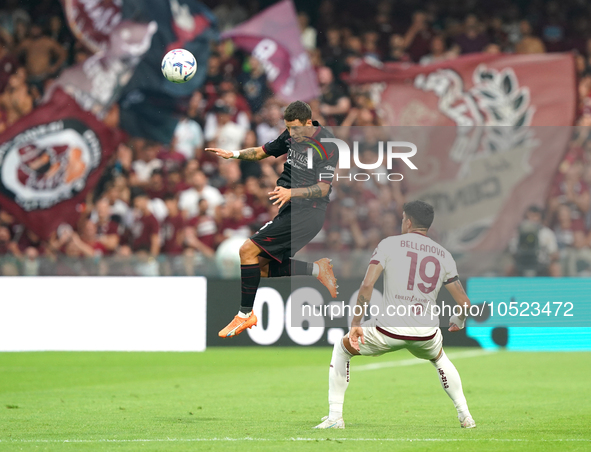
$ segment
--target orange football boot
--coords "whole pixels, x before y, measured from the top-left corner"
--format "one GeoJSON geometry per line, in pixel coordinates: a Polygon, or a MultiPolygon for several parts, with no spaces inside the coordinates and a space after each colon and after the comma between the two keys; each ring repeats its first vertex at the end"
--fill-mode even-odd
{"type": "Polygon", "coordinates": [[[319,260],[314,262],[319,266],[319,274],[317,278],[329,291],[332,298],[336,298],[338,294],[337,287],[338,289],[337,281],[333,272],[332,267],[331,259],[323,258],[319,260]]]}
{"type": "Polygon", "coordinates": [[[241,333],[246,329],[257,325],[257,318],[252,311],[249,316],[250,317],[245,318],[239,317],[237,314],[234,318],[227,326],[218,333],[220,338],[225,338],[235,336],[241,333]]]}

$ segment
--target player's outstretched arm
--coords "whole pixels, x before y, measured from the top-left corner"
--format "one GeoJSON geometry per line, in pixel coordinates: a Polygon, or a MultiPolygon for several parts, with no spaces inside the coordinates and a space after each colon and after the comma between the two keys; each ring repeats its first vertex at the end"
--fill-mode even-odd
{"type": "Polygon", "coordinates": [[[376,282],[383,271],[382,265],[378,263],[369,265],[365,276],[358,293],[357,304],[354,310],[354,316],[351,325],[351,329],[349,335],[349,339],[352,346],[359,351],[359,340],[363,344],[365,343],[364,338],[363,329],[361,326],[361,322],[367,311],[367,307],[371,299],[371,297],[376,282]]]}
{"type": "Polygon", "coordinates": [[[205,148],[205,151],[213,153],[222,158],[227,159],[234,158],[244,160],[261,160],[270,156],[264,151],[262,146],[259,147],[249,148],[238,151],[229,151],[218,148],[205,148]]]}
{"type": "Polygon", "coordinates": [[[454,299],[457,304],[463,307],[463,312],[460,316],[453,315],[450,319],[450,326],[448,330],[452,332],[458,331],[464,328],[467,316],[471,303],[459,279],[445,285],[445,286],[454,299]]]}

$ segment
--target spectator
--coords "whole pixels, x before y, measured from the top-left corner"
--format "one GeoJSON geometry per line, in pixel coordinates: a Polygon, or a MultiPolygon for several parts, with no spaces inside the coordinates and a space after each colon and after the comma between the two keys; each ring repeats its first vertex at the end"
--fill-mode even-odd
{"type": "Polygon", "coordinates": [[[95,205],[95,210],[91,216],[91,220],[93,220],[96,226],[96,234],[98,242],[100,242],[104,248],[104,254],[112,254],[118,247],[121,239],[121,235],[123,235],[122,226],[118,223],[112,220],[111,213],[111,208],[107,198],[100,198],[95,205]]]}
{"type": "Polygon", "coordinates": [[[333,72],[338,74],[342,72],[343,68],[342,61],[345,52],[342,46],[340,29],[331,26],[326,32],[326,42],[321,49],[321,55],[322,59],[333,72]]]}
{"type": "Polygon", "coordinates": [[[247,19],[248,15],[246,9],[236,0],[222,0],[218,6],[214,8],[213,12],[217,18],[220,31],[225,31],[229,30],[247,19]]]}
{"type": "Polygon", "coordinates": [[[224,81],[220,86],[221,91],[219,99],[224,105],[228,106],[232,115],[232,121],[243,127],[245,131],[250,129],[251,125],[252,114],[245,98],[237,92],[233,82],[224,81]]]}
{"type": "Polygon", "coordinates": [[[404,39],[405,38],[398,34],[392,34],[389,40],[389,51],[385,59],[386,62],[410,62],[410,55],[406,52],[406,48],[404,39]]]}
{"type": "Polygon", "coordinates": [[[318,76],[321,93],[320,112],[327,120],[330,125],[338,125],[349,111],[351,104],[350,100],[346,95],[344,89],[335,83],[333,73],[328,67],[325,66],[318,69],[318,76]]]}
{"type": "Polygon", "coordinates": [[[456,56],[455,52],[451,51],[447,51],[444,38],[440,35],[436,35],[432,38],[430,47],[431,53],[424,56],[420,59],[420,64],[424,65],[431,64],[450,59],[456,56]]]}
{"type": "Polygon", "coordinates": [[[375,30],[371,30],[364,33],[362,39],[362,53],[364,57],[371,58],[376,61],[380,61],[382,58],[380,50],[378,46],[379,35],[375,30]]]}
{"type": "Polygon", "coordinates": [[[19,249],[17,244],[12,240],[10,228],[7,224],[0,223],[0,260],[4,256],[10,254],[15,257],[20,258],[22,254],[19,249]]]}
{"type": "Polygon", "coordinates": [[[466,54],[470,53],[481,52],[486,48],[489,43],[489,39],[487,35],[482,32],[481,25],[475,15],[471,14],[466,17],[464,24],[464,32],[455,39],[455,44],[458,46],[460,54],[466,54]]]}
{"type": "Polygon", "coordinates": [[[10,76],[15,73],[18,66],[18,61],[10,51],[12,47],[13,40],[11,35],[1,28],[0,29],[0,93],[2,93],[7,86],[10,76]]]}
{"type": "Polygon", "coordinates": [[[15,73],[10,76],[6,87],[4,91],[0,96],[0,133],[5,130],[19,119],[29,113],[33,108],[33,99],[26,83],[26,70],[23,68],[18,68],[15,73]]]}
{"type": "Polygon", "coordinates": [[[554,224],[555,218],[559,205],[566,204],[570,206],[571,210],[571,218],[574,224],[577,229],[584,229],[585,217],[590,207],[591,197],[589,187],[582,179],[583,173],[583,165],[581,161],[577,160],[570,165],[563,177],[559,177],[552,188],[548,204],[549,208],[548,217],[548,224],[554,224]]]}
{"type": "Polygon", "coordinates": [[[224,199],[218,189],[208,184],[208,180],[203,171],[197,170],[192,176],[191,183],[192,187],[180,193],[179,207],[183,212],[183,214],[186,219],[190,219],[196,216],[198,212],[198,204],[201,199],[206,199],[209,207],[208,215],[213,216],[216,207],[224,202],[224,199]]]}
{"type": "Polygon", "coordinates": [[[202,91],[198,90],[193,93],[190,98],[189,101],[186,114],[187,118],[192,120],[198,123],[202,127],[204,123],[205,110],[207,105],[207,102],[202,91]]]}
{"type": "Polygon", "coordinates": [[[542,53],[546,52],[544,44],[541,39],[533,35],[533,31],[530,23],[526,20],[522,20],[520,23],[520,32],[522,37],[520,41],[516,43],[515,48],[515,53],[526,54],[531,54],[542,53]]]}
{"type": "Polygon", "coordinates": [[[24,40],[17,48],[17,55],[23,58],[28,75],[28,81],[36,86],[43,93],[43,87],[42,82],[48,78],[56,75],[66,61],[67,53],[65,49],[56,41],[43,33],[42,27],[35,23],[31,28],[29,37],[24,40]]]}
{"type": "Polygon", "coordinates": [[[171,194],[164,195],[164,201],[168,210],[168,214],[162,224],[161,230],[162,238],[162,252],[168,255],[176,256],[182,254],[184,241],[185,229],[185,221],[179,209],[177,198],[171,194]]]}
{"type": "Polygon", "coordinates": [[[204,141],[203,132],[200,125],[195,121],[186,116],[179,121],[175,130],[171,147],[175,151],[180,153],[188,160],[195,158],[197,155],[199,150],[203,149],[204,141]]]}
{"type": "Polygon", "coordinates": [[[232,111],[229,106],[222,102],[216,102],[212,113],[207,114],[205,130],[205,138],[206,142],[214,142],[216,147],[234,150],[239,149],[246,133],[247,129],[232,120],[232,111]]]}
{"type": "Polygon", "coordinates": [[[555,1],[550,1],[545,4],[546,11],[546,20],[542,27],[541,34],[546,48],[548,52],[559,52],[564,50],[565,28],[563,14],[558,3],[555,1]]]}
{"type": "Polygon", "coordinates": [[[271,93],[267,85],[267,80],[264,68],[258,59],[252,56],[248,56],[248,69],[242,72],[238,78],[238,81],[241,87],[242,92],[246,99],[253,113],[259,112],[263,106],[266,100],[270,97],[271,93]]]}
{"type": "Polygon", "coordinates": [[[425,55],[429,52],[432,39],[434,35],[428,22],[428,17],[423,11],[416,11],[412,17],[412,24],[408,29],[404,36],[404,46],[413,62],[418,62],[425,55]]]}
{"type": "Polygon", "coordinates": [[[573,246],[565,250],[563,259],[562,260],[562,267],[565,275],[570,276],[587,277],[591,276],[591,248],[589,247],[589,243],[583,231],[578,230],[573,233],[573,246]]]}
{"type": "Polygon", "coordinates": [[[13,35],[17,32],[17,23],[21,23],[26,27],[30,22],[30,17],[26,10],[19,7],[19,0],[6,0],[0,12],[0,27],[4,29],[8,33],[13,35]]]}
{"type": "Polygon", "coordinates": [[[191,248],[209,258],[211,258],[215,255],[216,243],[216,237],[218,229],[214,219],[208,214],[209,206],[206,198],[199,199],[198,214],[188,222],[185,230],[185,234],[187,245],[191,248]]]}
{"type": "Polygon", "coordinates": [[[168,193],[167,188],[164,182],[164,178],[163,171],[159,169],[155,169],[152,173],[148,182],[145,188],[146,193],[151,200],[156,198],[161,199],[168,193]]]}
{"type": "Polygon", "coordinates": [[[108,254],[109,251],[102,242],[101,238],[97,234],[97,226],[89,219],[84,222],[80,235],[74,233],[72,239],[73,244],[79,252],[81,256],[88,257],[99,257],[108,254]]]}
{"type": "Polygon", "coordinates": [[[153,258],[157,256],[160,252],[160,227],[156,217],[149,211],[149,199],[145,192],[139,188],[135,188],[133,193],[134,219],[131,229],[131,249],[134,253],[138,253],[149,256],[153,258]]]}
{"type": "Polygon", "coordinates": [[[561,271],[558,261],[558,246],[556,237],[553,231],[543,225],[542,221],[543,217],[541,208],[534,205],[529,207],[526,212],[524,219],[519,226],[517,234],[511,241],[510,246],[510,250],[513,256],[514,263],[509,272],[509,274],[520,276],[561,276],[561,271]]]}
{"type": "Polygon", "coordinates": [[[266,143],[278,137],[282,133],[285,128],[281,111],[278,105],[273,103],[264,108],[262,112],[262,117],[263,121],[256,127],[256,136],[258,143],[266,143]]]}
{"type": "Polygon", "coordinates": [[[504,28],[503,20],[501,16],[495,15],[490,21],[488,27],[488,35],[490,43],[498,45],[501,50],[507,52],[511,50],[511,44],[509,41],[508,36],[504,28]]]}
{"type": "Polygon", "coordinates": [[[574,243],[574,236],[576,231],[584,232],[583,226],[580,222],[578,225],[573,223],[571,216],[571,207],[567,204],[562,204],[558,207],[557,214],[557,223],[554,230],[557,240],[558,247],[562,250],[569,247],[572,247],[574,243]]]}
{"type": "Polygon", "coordinates": [[[131,185],[136,185],[142,187],[146,187],[154,170],[162,169],[164,163],[157,156],[161,147],[159,143],[151,141],[145,142],[141,142],[144,140],[138,140],[139,147],[138,154],[139,158],[133,162],[132,166],[133,172],[133,176],[130,181],[131,185]]]}
{"type": "Polygon", "coordinates": [[[219,227],[218,231],[221,236],[217,239],[218,243],[235,235],[239,235],[246,238],[251,235],[249,225],[254,221],[252,208],[246,205],[242,199],[234,195],[231,195],[226,198],[226,202],[222,205],[220,210],[219,227]]]}
{"type": "Polygon", "coordinates": [[[301,42],[305,50],[312,50],[316,48],[317,31],[309,23],[309,19],[308,15],[304,12],[298,12],[298,21],[301,33],[301,42]]]}
{"type": "Polygon", "coordinates": [[[219,54],[215,52],[212,52],[209,57],[207,70],[207,74],[203,89],[207,99],[216,97],[218,93],[217,90],[219,85],[223,80],[223,75],[221,65],[221,58],[219,54]]]}

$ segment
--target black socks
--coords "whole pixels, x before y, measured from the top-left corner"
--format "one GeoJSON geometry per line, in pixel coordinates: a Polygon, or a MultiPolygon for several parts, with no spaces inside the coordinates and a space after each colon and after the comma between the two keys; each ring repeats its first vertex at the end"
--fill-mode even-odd
{"type": "Polygon", "coordinates": [[[241,265],[241,305],[240,310],[242,313],[247,314],[252,311],[257,290],[260,282],[261,276],[259,264],[252,264],[250,265],[241,265]]]}

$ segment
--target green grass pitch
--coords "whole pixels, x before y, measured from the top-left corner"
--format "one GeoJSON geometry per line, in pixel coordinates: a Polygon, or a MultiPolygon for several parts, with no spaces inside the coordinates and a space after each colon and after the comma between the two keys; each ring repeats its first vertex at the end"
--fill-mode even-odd
{"type": "Polygon", "coordinates": [[[428,363],[417,363],[405,350],[378,358],[355,357],[351,365],[351,379],[345,403],[346,430],[311,430],[327,412],[328,368],[331,348],[217,348],[198,353],[0,353],[0,450],[50,451],[154,451],[217,450],[244,451],[309,450],[343,451],[354,450],[438,451],[591,450],[591,353],[486,353],[481,350],[446,349],[461,374],[468,402],[478,426],[475,430],[461,430],[451,401],[441,388],[434,368],[428,363]]]}

